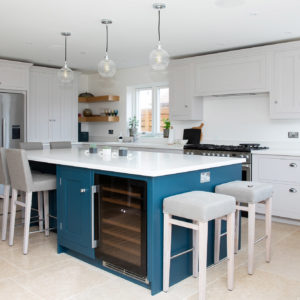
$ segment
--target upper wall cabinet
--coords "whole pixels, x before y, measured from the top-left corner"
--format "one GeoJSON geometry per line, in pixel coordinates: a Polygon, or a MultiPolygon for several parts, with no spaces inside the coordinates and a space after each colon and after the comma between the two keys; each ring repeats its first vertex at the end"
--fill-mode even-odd
{"type": "Polygon", "coordinates": [[[300,118],[300,51],[300,47],[293,49],[284,49],[275,51],[273,61],[273,69],[272,86],[270,96],[270,110],[271,118],[276,119],[293,119],[300,118]]]}
{"type": "Polygon", "coordinates": [[[32,65],[33,64],[28,63],[24,63],[5,60],[0,60],[0,89],[15,90],[20,90],[24,91],[28,90],[29,82],[29,70],[32,65]]]}
{"type": "Polygon", "coordinates": [[[174,63],[170,66],[169,71],[169,80],[170,102],[170,118],[173,122],[173,120],[203,120],[203,101],[201,97],[194,97],[194,68],[192,64],[184,62],[185,63],[174,63]]]}
{"type": "Polygon", "coordinates": [[[222,95],[231,94],[252,93],[265,92],[269,91],[269,82],[270,74],[269,70],[270,66],[270,56],[266,53],[262,53],[261,48],[253,50],[251,49],[227,52],[199,57],[195,62],[195,95],[200,96],[222,95]]]}
{"type": "Polygon", "coordinates": [[[29,141],[35,141],[44,142],[70,140],[71,141],[77,141],[78,129],[78,74],[75,73],[74,79],[71,84],[62,84],[58,81],[56,69],[37,67],[32,67],[30,73],[30,90],[27,108],[28,118],[27,137],[29,141]]]}

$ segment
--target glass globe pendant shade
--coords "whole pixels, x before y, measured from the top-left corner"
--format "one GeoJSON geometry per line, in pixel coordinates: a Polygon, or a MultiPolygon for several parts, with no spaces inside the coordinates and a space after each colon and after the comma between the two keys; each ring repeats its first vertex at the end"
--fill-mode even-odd
{"type": "Polygon", "coordinates": [[[164,70],[168,67],[169,63],[169,55],[162,47],[160,43],[151,51],[149,58],[149,62],[152,69],[157,71],[164,70]]]}
{"type": "Polygon", "coordinates": [[[59,70],[57,74],[59,80],[63,83],[69,83],[73,81],[74,77],[73,71],[69,68],[68,67],[66,63],[65,63],[64,67],[59,70]]]}
{"type": "Polygon", "coordinates": [[[107,54],[104,59],[99,62],[98,67],[98,71],[101,76],[105,78],[110,78],[114,76],[116,72],[116,65],[114,61],[110,59],[109,58],[107,54]]]}

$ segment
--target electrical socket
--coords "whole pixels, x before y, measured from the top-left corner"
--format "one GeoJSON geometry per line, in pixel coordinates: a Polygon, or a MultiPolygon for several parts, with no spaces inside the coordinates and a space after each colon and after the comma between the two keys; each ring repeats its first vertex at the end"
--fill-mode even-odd
{"type": "Polygon", "coordinates": [[[288,138],[299,138],[299,132],[288,132],[288,138]]]}
{"type": "Polygon", "coordinates": [[[210,172],[201,172],[200,175],[200,183],[205,183],[210,182],[210,172]]]}
{"type": "Polygon", "coordinates": [[[108,132],[108,134],[112,135],[114,131],[111,129],[109,129],[108,132]]]}

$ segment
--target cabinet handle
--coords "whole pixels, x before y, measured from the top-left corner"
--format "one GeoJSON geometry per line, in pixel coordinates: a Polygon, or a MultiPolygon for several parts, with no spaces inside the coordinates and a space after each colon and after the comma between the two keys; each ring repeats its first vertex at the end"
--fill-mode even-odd
{"type": "Polygon", "coordinates": [[[80,193],[85,193],[86,191],[86,189],[82,188],[84,189],[80,189],[80,193]]]}
{"type": "Polygon", "coordinates": [[[1,80],[0,82],[0,86],[2,84],[1,80]]]}
{"type": "Polygon", "coordinates": [[[289,166],[292,167],[297,167],[297,164],[295,163],[290,163],[289,166]]]}
{"type": "Polygon", "coordinates": [[[298,192],[297,191],[295,188],[291,188],[290,187],[289,192],[294,193],[298,192]]]}
{"type": "Polygon", "coordinates": [[[278,104],[278,101],[274,101],[275,104],[278,104]]]}
{"type": "Polygon", "coordinates": [[[187,106],[189,105],[185,105],[185,108],[189,107],[187,106]]]}

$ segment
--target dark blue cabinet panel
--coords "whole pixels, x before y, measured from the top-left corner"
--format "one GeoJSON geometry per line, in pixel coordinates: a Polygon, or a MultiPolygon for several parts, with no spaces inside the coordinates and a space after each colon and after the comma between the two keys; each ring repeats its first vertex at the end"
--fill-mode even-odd
{"type": "Polygon", "coordinates": [[[90,170],[78,168],[58,166],[57,171],[58,185],[57,189],[58,193],[58,202],[57,206],[58,210],[58,245],[92,258],[94,257],[94,250],[92,247],[93,236],[92,211],[92,174],[90,170]]]}

